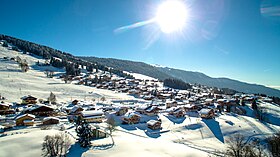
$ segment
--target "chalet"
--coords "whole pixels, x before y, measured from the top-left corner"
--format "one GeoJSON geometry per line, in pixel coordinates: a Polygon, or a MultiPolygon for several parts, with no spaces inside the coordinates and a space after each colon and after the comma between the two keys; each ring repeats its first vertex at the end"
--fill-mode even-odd
{"type": "Polygon", "coordinates": [[[59,119],[55,117],[45,117],[42,122],[44,126],[45,125],[58,124],[59,123],[59,119]]]}
{"type": "Polygon", "coordinates": [[[116,109],[116,115],[119,116],[125,115],[128,111],[128,107],[122,106],[117,108],[116,109]]]}
{"type": "Polygon", "coordinates": [[[41,104],[39,105],[35,105],[26,109],[24,112],[25,113],[27,113],[39,116],[50,116],[54,114],[54,108],[53,108],[50,106],[45,105],[41,104]]]}
{"type": "Polygon", "coordinates": [[[77,101],[76,99],[72,101],[72,103],[73,105],[77,105],[78,103],[78,99],[77,101]]]}
{"type": "Polygon", "coordinates": [[[161,129],[161,124],[163,124],[159,121],[155,120],[149,120],[147,123],[147,127],[153,130],[156,130],[161,129]]]}
{"type": "Polygon", "coordinates": [[[191,111],[197,111],[198,110],[198,106],[194,104],[185,104],[187,105],[183,105],[183,108],[186,112],[191,111]]]}
{"type": "Polygon", "coordinates": [[[23,126],[21,125],[28,126],[32,125],[34,124],[35,116],[36,115],[28,114],[24,114],[19,116],[14,120],[16,121],[16,125],[19,126],[23,126]]]}
{"type": "Polygon", "coordinates": [[[96,111],[82,111],[81,114],[81,119],[86,121],[87,122],[97,123],[101,123],[104,119],[105,118],[104,113],[103,111],[98,110],[96,111]]]}
{"type": "Polygon", "coordinates": [[[167,100],[166,103],[166,108],[175,107],[177,106],[177,101],[173,100],[167,100]]]}
{"type": "Polygon", "coordinates": [[[22,104],[36,104],[37,103],[36,99],[37,101],[37,98],[30,95],[26,96],[25,96],[21,98],[22,102],[22,104]]]}
{"type": "Polygon", "coordinates": [[[69,112],[69,114],[73,115],[77,115],[81,113],[80,112],[84,110],[81,106],[75,106],[72,108],[71,109],[69,112]]]}
{"type": "Polygon", "coordinates": [[[151,105],[149,106],[146,108],[145,109],[144,115],[145,114],[149,116],[153,116],[158,114],[156,113],[158,113],[160,109],[156,106],[151,105]]]}
{"type": "Polygon", "coordinates": [[[10,106],[10,105],[4,103],[0,103],[0,110],[4,111],[5,110],[9,110],[10,106]]]}
{"type": "Polygon", "coordinates": [[[215,114],[213,109],[208,109],[204,108],[199,111],[201,119],[202,118],[207,118],[205,119],[214,118],[215,114]]]}
{"type": "Polygon", "coordinates": [[[211,99],[209,98],[205,100],[205,104],[208,105],[213,104],[214,103],[214,99],[211,99]]]}
{"type": "Polygon", "coordinates": [[[178,108],[176,109],[172,112],[172,116],[173,114],[176,118],[183,117],[184,117],[185,114],[183,109],[182,108],[178,108]]]}
{"type": "Polygon", "coordinates": [[[93,134],[92,138],[95,139],[99,139],[108,137],[108,135],[105,130],[102,130],[98,127],[93,126],[92,129],[92,134],[93,132],[92,136],[93,134]]]}
{"type": "Polygon", "coordinates": [[[139,123],[141,116],[135,112],[129,112],[125,114],[122,118],[122,122],[126,124],[134,124],[139,123]]]}
{"type": "Polygon", "coordinates": [[[0,133],[3,133],[5,129],[5,127],[1,125],[0,126],[0,133]]]}

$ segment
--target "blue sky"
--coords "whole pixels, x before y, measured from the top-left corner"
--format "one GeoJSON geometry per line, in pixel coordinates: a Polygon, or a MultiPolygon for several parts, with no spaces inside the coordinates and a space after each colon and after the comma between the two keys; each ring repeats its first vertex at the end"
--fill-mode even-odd
{"type": "Polygon", "coordinates": [[[162,3],[162,0],[59,0],[30,0],[26,1],[20,0],[0,0],[0,33],[16,37],[52,47],[75,55],[125,59],[161,65],[187,70],[202,72],[212,77],[227,77],[242,81],[270,86],[280,86],[280,3],[276,0],[267,0],[263,1],[257,0],[184,0],[189,9],[189,19],[185,29],[182,33],[176,33],[166,34],[160,31],[159,27],[155,22],[136,28],[121,32],[114,31],[121,27],[148,20],[154,17],[158,5],[162,3]]]}

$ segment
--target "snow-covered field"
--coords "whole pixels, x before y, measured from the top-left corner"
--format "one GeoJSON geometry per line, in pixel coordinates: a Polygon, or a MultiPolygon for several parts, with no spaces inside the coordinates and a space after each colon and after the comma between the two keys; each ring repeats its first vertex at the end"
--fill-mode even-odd
{"type": "MultiPolygon", "coordinates": [[[[0,45],[0,94],[5,97],[11,102],[21,102],[20,97],[27,95],[31,95],[40,98],[46,99],[49,95],[51,91],[57,96],[57,101],[70,101],[75,99],[86,100],[97,99],[104,96],[107,99],[122,99],[120,100],[134,99],[134,97],[121,93],[116,93],[112,91],[93,88],[92,87],[82,86],[71,84],[65,84],[61,79],[53,78],[47,78],[44,72],[45,69],[49,69],[50,67],[38,66],[34,64],[39,60],[43,64],[45,60],[35,58],[29,55],[19,53],[15,51],[8,50],[0,45]],[[29,64],[31,69],[27,73],[22,73],[18,65],[15,61],[3,60],[3,57],[15,58],[17,56],[26,59],[29,64]]],[[[51,67],[55,72],[55,76],[64,70],[51,67]]]]}
{"type": "MultiPolygon", "coordinates": [[[[141,123],[133,125],[126,125],[120,124],[117,129],[113,134],[115,145],[110,147],[112,140],[108,138],[92,141],[93,147],[89,149],[82,149],[75,144],[70,150],[68,156],[82,156],[87,157],[94,156],[98,157],[105,156],[140,156],[155,157],[159,156],[168,157],[174,156],[179,157],[200,157],[207,156],[217,150],[225,149],[228,138],[235,133],[239,133],[247,137],[263,137],[268,136],[280,130],[279,124],[280,114],[280,107],[269,103],[261,103],[272,118],[270,124],[261,122],[250,116],[242,116],[231,113],[224,114],[219,116],[214,119],[204,120],[191,114],[182,118],[176,118],[161,112],[157,117],[151,117],[162,119],[162,131],[158,132],[147,129],[146,123],[141,123]]],[[[20,97],[27,95],[32,95],[36,97],[46,99],[49,95],[51,91],[56,95],[59,102],[68,102],[74,99],[85,100],[97,99],[103,96],[107,99],[112,100],[133,100],[135,98],[124,93],[117,93],[113,91],[98,89],[81,85],[67,84],[56,78],[47,78],[44,72],[44,67],[35,65],[36,61],[44,62],[44,60],[9,50],[0,46],[0,91],[1,95],[7,98],[6,102],[20,102],[20,97]],[[22,59],[26,59],[32,68],[26,73],[21,72],[17,64],[13,61],[1,59],[4,57],[15,57],[19,55],[22,59]]],[[[7,157],[18,156],[27,157],[31,156],[34,157],[41,156],[41,148],[44,136],[50,134],[56,134],[59,130],[42,130],[38,128],[26,128],[24,129],[16,130],[9,132],[7,136],[0,137],[0,157],[7,157]]],[[[64,70],[54,68],[56,76],[64,70]]],[[[137,74],[132,74],[142,79],[148,79],[150,78],[137,74]]],[[[69,132],[74,134],[73,127],[70,126],[69,132]]],[[[248,106],[248,113],[252,112],[248,106]]]]}

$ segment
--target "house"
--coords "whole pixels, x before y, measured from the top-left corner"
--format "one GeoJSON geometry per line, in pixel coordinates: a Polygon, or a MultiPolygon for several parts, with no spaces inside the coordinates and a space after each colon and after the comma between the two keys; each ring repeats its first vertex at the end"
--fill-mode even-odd
{"type": "Polygon", "coordinates": [[[76,99],[72,101],[72,103],[73,105],[77,105],[78,103],[78,99],[77,101],[76,99]]]}
{"type": "Polygon", "coordinates": [[[44,126],[45,125],[58,124],[59,123],[59,119],[55,117],[45,117],[42,122],[44,126]]]}
{"type": "Polygon", "coordinates": [[[214,118],[215,114],[213,109],[208,109],[204,108],[199,111],[201,119],[202,118],[207,118],[205,119],[214,118]]]}
{"type": "Polygon", "coordinates": [[[24,126],[22,125],[26,126],[29,126],[34,124],[35,116],[36,115],[28,114],[24,114],[22,115],[21,115],[17,117],[16,116],[15,122],[16,120],[16,126],[24,126]]]}
{"type": "Polygon", "coordinates": [[[4,103],[0,103],[0,110],[4,111],[5,110],[9,110],[10,106],[10,105],[4,103]]]}
{"type": "Polygon", "coordinates": [[[40,105],[35,105],[26,109],[24,112],[25,113],[34,114],[32,115],[41,116],[50,116],[54,114],[54,108],[53,108],[50,106],[42,104],[38,104],[40,105]]]}
{"type": "Polygon", "coordinates": [[[146,108],[145,107],[144,114],[145,114],[149,116],[153,116],[158,114],[156,113],[158,113],[160,109],[156,106],[151,105],[149,106],[146,108]]]}
{"type": "Polygon", "coordinates": [[[92,128],[92,138],[95,139],[99,139],[108,137],[108,135],[105,130],[102,130],[101,128],[94,126],[92,128]]]}
{"type": "Polygon", "coordinates": [[[117,108],[116,109],[116,115],[119,116],[125,115],[128,111],[128,107],[122,106],[117,108]]]}
{"type": "Polygon", "coordinates": [[[166,103],[166,108],[175,107],[177,106],[177,101],[175,100],[167,100],[166,103]]]}
{"type": "Polygon", "coordinates": [[[176,118],[183,117],[184,117],[185,114],[183,109],[182,108],[178,108],[176,109],[172,112],[172,116],[173,114],[176,118]]]}
{"type": "Polygon", "coordinates": [[[26,96],[25,96],[21,98],[22,102],[22,104],[36,104],[37,103],[36,99],[37,101],[37,98],[30,95],[26,96]]]}
{"type": "Polygon", "coordinates": [[[129,112],[125,114],[122,118],[122,122],[128,124],[134,124],[139,123],[141,116],[135,112],[129,112]]]}
{"type": "Polygon", "coordinates": [[[80,114],[80,111],[81,113],[84,109],[80,106],[75,106],[72,108],[71,109],[69,112],[71,115],[76,115],[80,114]]]}
{"type": "Polygon", "coordinates": [[[147,123],[147,127],[153,130],[156,130],[161,129],[161,124],[163,124],[159,121],[155,120],[149,120],[147,123]]]}
{"type": "Polygon", "coordinates": [[[95,110],[97,111],[93,110],[95,111],[82,111],[81,114],[81,119],[87,121],[85,122],[100,123],[104,120],[105,117],[104,112],[100,110],[95,110]]]}
{"type": "Polygon", "coordinates": [[[0,133],[3,133],[5,129],[5,127],[1,125],[0,126],[0,133]]]}
{"type": "Polygon", "coordinates": [[[198,106],[197,106],[194,104],[185,104],[187,105],[183,105],[183,107],[186,112],[191,111],[197,111],[198,110],[198,106]]]}

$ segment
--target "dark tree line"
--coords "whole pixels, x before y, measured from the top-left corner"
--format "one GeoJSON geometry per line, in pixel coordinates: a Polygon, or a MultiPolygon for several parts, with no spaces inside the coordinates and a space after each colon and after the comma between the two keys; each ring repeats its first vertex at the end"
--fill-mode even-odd
{"type": "Polygon", "coordinates": [[[185,89],[190,89],[191,87],[191,85],[190,84],[178,79],[170,78],[169,79],[165,79],[164,82],[164,86],[176,89],[187,90],[185,89]]]}
{"type": "Polygon", "coordinates": [[[3,46],[8,46],[7,42],[8,43],[10,43],[15,46],[15,50],[21,50],[25,53],[26,52],[28,52],[35,55],[43,57],[45,59],[50,59],[50,64],[55,67],[60,68],[66,68],[66,71],[67,75],[77,75],[80,73],[79,66],[86,67],[87,72],[92,72],[95,68],[97,72],[98,70],[107,71],[122,77],[128,78],[132,78],[134,77],[128,74],[127,74],[120,70],[116,69],[112,69],[94,62],[89,62],[78,58],[66,52],[64,52],[45,46],[27,41],[19,39],[9,36],[0,34],[0,40],[5,40],[3,46]]]}

